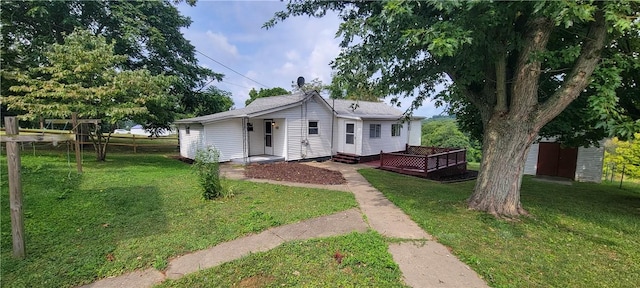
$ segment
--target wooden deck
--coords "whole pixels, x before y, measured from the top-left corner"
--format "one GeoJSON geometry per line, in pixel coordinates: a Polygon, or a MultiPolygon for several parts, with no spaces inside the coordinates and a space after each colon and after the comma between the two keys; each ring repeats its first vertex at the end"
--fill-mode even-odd
{"type": "Polygon", "coordinates": [[[462,174],[466,172],[466,149],[460,149],[436,147],[412,146],[407,146],[406,153],[385,153],[381,151],[380,156],[380,169],[426,178],[430,178],[436,176],[462,174]]]}

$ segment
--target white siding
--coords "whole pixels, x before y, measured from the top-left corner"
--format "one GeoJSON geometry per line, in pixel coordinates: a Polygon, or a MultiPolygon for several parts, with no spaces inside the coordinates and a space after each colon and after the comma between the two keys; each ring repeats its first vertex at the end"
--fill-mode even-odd
{"type": "Polygon", "coordinates": [[[594,146],[586,148],[582,147],[578,148],[578,154],[577,158],[575,180],[582,182],[593,182],[600,183],[602,178],[602,173],[604,153],[604,146],[602,142],[599,148],[594,146]]]}
{"type": "Polygon", "coordinates": [[[204,143],[203,147],[213,146],[220,151],[220,162],[225,162],[235,158],[244,158],[243,151],[244,147],[243,142],[243,134],[242,119],[230,119],[205,125],[204,132],[204,143]]]}
{"type": "MultiPolygon", "coordinates": [[[[299,106],[260,116],[261,119],[273,119],[277,124],[278,129],[273,130],[274,144],[274,154],[285,157],[286,161],[298,160],[308,158],[326,157],[331,155],[332,117],[331,112],[323,104],[319,103],[320,99],[313,101],[309,101],[299,106]],[[308,135],[308,121],[318,121],[319,135],[308,135]]],[[[250,122],[256,120],[255,122],[264,123],[253,118],[250,122]]],[[[257,145],[254,141],[251,145],[252,148],[257,145]]]]}
{"type": "Polygon", "coordinates": [[[202,141],[203,127],[199,124],[187,124],[178,126],[179,133],[180,151],[180,155],[187,158],[194,159],[195,157],[196,151],[202,147],[202,141]],[[189,127],[189,134],[187,134],[187,127],[189,127]]]}
{"type": "Polygon", "coordinates": [[[421,145],[422,121],[420,120],[411,120],[409,124],[408,140],[408,144],[414,146],[419,146],[421,145]]]}
{"type": "Polygon", "coordinates": [[[253,131],[247,132],[249,144],[249,156],[257,155],[261,155],[265,153],[264,146],[264,119],[249,119],[248,123],[252,123],[253,127],[253,131]]]}
{"type": "Polygon", "coordinates": [[[407,123],[403,124],[400,136],[391,136],[391,125],[400,123],[396,121],[363,121],[362,129],[362,133],[359,133],[362,144],[361,155],[369,155],[378,154],[382,151],[387,152],[395,152],[404,150],[407,140],[408,127],[407,123]],[[381,124],[381,131],[380,138],[370,138],[370,124],[381,124]]]}
{"type": "Polygon", "coordinates": [[[535,144],[532,144],[528,153],[527,156],[524,168],[524,174],[527,175],[536,175],[538,158],[539,144],[537,143],[533,143],[535,144]]]}

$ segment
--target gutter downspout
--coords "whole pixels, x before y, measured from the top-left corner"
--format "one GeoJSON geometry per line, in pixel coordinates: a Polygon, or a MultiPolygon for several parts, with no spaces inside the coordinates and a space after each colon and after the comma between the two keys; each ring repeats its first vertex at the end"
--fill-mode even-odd
{"type": "Polygon", "coordinates": [[[332,103],[331,110],[332,108],[331,134],[331,138],[330,149],[331,154],[330,159],[333,160],[333,159],[334,153],[333,155],[334,149],[334,132],[335,134],[334,127],[334,122],[337,115],[336,116],[335,109],[335,99],[332,99],[332,103]]]}
{"type": "Polygon", "coordinates": [[[247,165],[248,160],[248,141],[249,137],[247,129],[247,117],[243,117],[242,120],[242,126],[241,128],[243,132],[242,131],[243,139],[243,159],[244,165],[247,165]]]}

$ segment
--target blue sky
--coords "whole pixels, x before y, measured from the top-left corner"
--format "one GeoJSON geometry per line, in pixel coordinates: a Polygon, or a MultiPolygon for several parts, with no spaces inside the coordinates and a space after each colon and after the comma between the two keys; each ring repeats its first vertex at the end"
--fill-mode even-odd
{"type": "MultiPolygon", "coordinates": [[[[189,28],[181,30],[186,37],[201,52],[241,74],[241,76],[196,52],[200,64],[216,72],[225,74],[223,81],[212,84],[232,93],[236,108],[244,107],[250,89],[281,87],[290,90],[293,82],[301,75],[308,81],[318,77],[323,83],[330,83],[332,70],[329,64],[340,52],[339,39],[334,36],[340,22],[334,13],[319,19],[303,16],[288,19],[268,30],[261,27],[276,12],[284,9],[286,2],[276,1],[209,1],[199,0],[195,7],[179,3],[178,8],[183,15],[190,17],[193,22],[189,28]],[[257,82],[252,81],[242,76],[249,77],[257,82]]],[[[430,117],[441,113],[443,108],[435,108],[432,103],[426,101],[414,115],[430,117]]],[[[407,98],[402,101],[403,107],[408,107],[411,100],[407,98]]]]}

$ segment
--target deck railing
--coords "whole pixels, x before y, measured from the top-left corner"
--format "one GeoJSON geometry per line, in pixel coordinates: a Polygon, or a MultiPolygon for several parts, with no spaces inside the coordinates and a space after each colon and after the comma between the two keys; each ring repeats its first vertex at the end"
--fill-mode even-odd
{"type": "Polygon", "coordinates": [[[411,146],[407,146],[407,153],[385,153],[381,150],[380,157],[380,167],[383,169],[419,176],[426,177],[428,173],[438,171],[446,168],[458,166],[466,163],[466,149],[447,148],[437,147],[411,146]]]}

